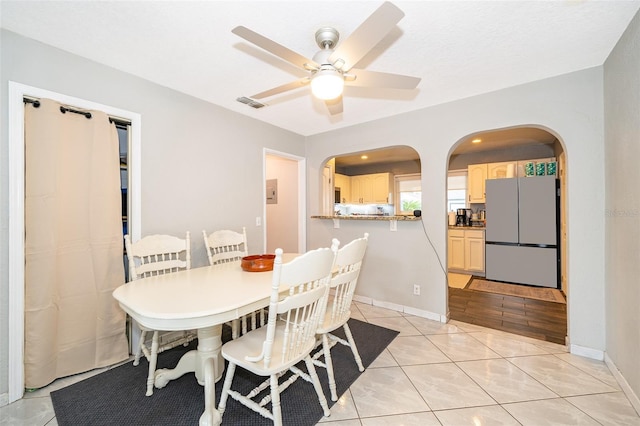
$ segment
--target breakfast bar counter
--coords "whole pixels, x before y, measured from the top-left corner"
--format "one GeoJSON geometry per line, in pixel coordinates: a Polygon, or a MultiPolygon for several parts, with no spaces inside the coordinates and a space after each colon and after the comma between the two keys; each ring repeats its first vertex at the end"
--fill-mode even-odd
{"type": "Polygon", "coordinates": [[[418,217],[406,215],[395,215],[391,216],[379,215],[374,215],[356,214],[354,215],[321,215],[311,216],[311,219],[332,219],[355,220],[363,220],[386,221],[417,221],[421,219],[421,217],[418,217]]]}

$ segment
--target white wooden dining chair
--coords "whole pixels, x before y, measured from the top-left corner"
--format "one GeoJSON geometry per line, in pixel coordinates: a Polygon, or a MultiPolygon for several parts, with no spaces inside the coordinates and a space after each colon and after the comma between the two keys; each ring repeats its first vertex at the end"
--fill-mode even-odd
{"type": "Polygon", "coordinates": [[[364,233],[364,237],[356,239],[340,248],[337,255],[334,270],[334,274],[330,283],[330,289],[324,319],[320,322],[317,334],[318,341],[316,345],[322,345],[322,349],[313,356],[315,365],[326,368],[331,396],[333,402],[338,399],[331,355],[331,348],[339,343],[350,347],[357,365],[360,372],[364,371],[363,365],[347,321],[351,315],[351,305],[359,276],[368,241],[368,233],[364,233]],[[330,333],[342,327],[347,340],[341,338],[330,333]],[[318,359],[324,354],[324,363],[318,359]]]}
{"type": "MultiPolygon", "coordinates": [[[[246,228],[244,226],[241,233],[231,230],[217,230],[208,235],[205,229],[202,232],[209,262],[211,266],[227,263],[236,263],[240,264],[242,258],[248,255],[248,248],[246,232],[246,228]]],[[[240,334],[240,327],[242,334],[245,334],[249,328],[248,324],[250,320],[250,329],[255,329],[258,322],[260,326],[264,326],[266,319],[265,310],[260,310],[247,315],[243,316],[240,321],[236,320],[231,321],[232,333],[232,339],[236,339],[240,334]]]]}
{"type": "Polygon", "coordinates": [[[209,236],[205,230],[203,230],[204,243],[207,248],[207,254],[210,265],[217,265],[222,263],[239,262],[241,258],[248,255],[246,228],[242,227],[242,232],[238,232],[231,230],[219,230],[212,232],[209,236]]]}
{"type": "MultiPolygon", "coordinates": [[[[129,235],[125,235],[125,247],[127,255],[129,271],[129,281],[135,280],[155,275],[159,275],[191,268],[190,234],[188,231],[184,239],[169,235],[153,235],[147,236],[133,243],[129,235]]],[[[172,331],[161,334],[159,330],[155,330],[139,325],[141,332],[139,344],[136,348],[133,365],[137,366],[142,355],[148,360],[149,367],[146,396],[152,396],[155,382],[155,374],[158,354],[179,345],[186,345],[197,337],[197,333],[193,330],[176,332],[172,331]],[[151,343],[146,342],[147,336],[150,331],[152,334],[151,343]]]]}
{"type": "Polygon", "coordinates": [[[229,396],[266,418],[271,419],[276,426],[282,425],[282,416],[280,394],[291,384],[288,380],[280,384],[279,377],[289,370],[294,372],[294,377],[300,377],[312,383],[325,416],[329,416],[330,412],[310,354],[315,346],[317,326],[325,307],[331,273],[339,243],[335,238],[331,248],[323,248],[310,251],[282,265],[282,249],[277,249],[274,264],[272,286],[267,326],[256,329],[224,344],[222,348],[222,356],[229,361],[218,408],[222,417],[229,396]],[[231,388],[237,366],[267,379],[249,393],[244,395],[231,388]],[[258,401],[254,400],[268,386],[271,393],[258,401]],[[301,360],[305,361],[307,372],[302,371],[294,366],[301,360]],[[289,289],[284,294],[279,291],[284,287],[289,289]],[[271,411],[264,407],[271,401],[271,411]]]}

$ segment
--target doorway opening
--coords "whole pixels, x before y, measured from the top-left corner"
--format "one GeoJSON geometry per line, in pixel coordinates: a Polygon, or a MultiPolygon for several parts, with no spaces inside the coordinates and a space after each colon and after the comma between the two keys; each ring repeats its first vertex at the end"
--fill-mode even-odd
{"type": "Polygon", "coordinates": [[[303,157],[272,150],[264,149],[264,198],[265,202],[264,217],[264,253],[273,253],[276,248],[281,248],[286,252],[304,253],[306,249],[306,169],[306,161],[303,157]]]}
{"type": "Polygon", "coordinates": [[[9,225],[9,304],[8,321],[9,325],[8,348],[8,398],[10,403],[22,398],[24,391],[24,349],[24,283],[25,278],[24,269],[25,262],[24,247],[24,189],[25,185],[24,154],[24,98],[46,98],[82,109],[104,111],[108,116],[120,118],[131,123],[128,151],[128,209],[127,218],[128,232],[140,237],[140,172],[141,116],[136,113],[105,105],[10,81],[8,98],[9,118],[9,225]]]}
{"type": "MultiPolygon", "coordinates": [[[[447,168],[447,266],[449,274],[448,299],[450,318],[550,341],[565,344],[567,331],[566,298],[568,284],[565,258],[566,246],[566,156],[562,143],[551,131],[535,126],[522,126],[474,133],[458,141],[450,152],[447,168]],[[543,283],[534,276],[517,278],[504,275],[500,268],[514,263],[503,256],[495,257],[494,248],[504,249],[506,243],[496,239],[496,227],[505,228],[505,218],[500,217],[501,208],[491,215],[492,208],[496,211],[496,187],[508,182],[500,179],[508,179],[522,184],[539,183],[545,179],[558,186],[549,190],[552,214],[546,225],[553,238],[551,243],[530,245],[523,238],[512,243],[513,251],[530,250],[535,257],[542,251],[549,258],[542,269],[551,275],[550,283],[543,283]],[[539,312],[544,315],[537,322],[529,317],[533,313],[520,310],[506,312],[502,307],[516,302],[511,293],[523,294],[518,300],[527,300],[520,306],[550,303],[539,312]],[[535,295],[549,291],[557,292],[547,298],[553,302],[539,301],[535,295]],[[547,328],[535,329],[540,324],[547,324],[547,328]],[[491,193],[487,197],[488,186],[491,193]],[[560,198],[555,197],[559,190],[560,198]]],[[[516,239],[521,237],[515,227],[516,239]]],[[[515,217],[520,217],[517,205],[515,217]]],[[[516,227],[519,219],[514,219],[516,227]]]]}

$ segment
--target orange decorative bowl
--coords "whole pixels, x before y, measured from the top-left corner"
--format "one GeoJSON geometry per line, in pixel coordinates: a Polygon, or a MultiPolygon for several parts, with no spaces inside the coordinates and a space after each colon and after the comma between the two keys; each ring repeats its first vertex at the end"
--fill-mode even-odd
{"type": "Polygon", "coordinates": [[[275,255],[271,254],[264,254],[260,255],[252,255],[241,258],[241,266],[244,271],[251,272],[260,272],[269,271],[273,270],[275,255]]]}

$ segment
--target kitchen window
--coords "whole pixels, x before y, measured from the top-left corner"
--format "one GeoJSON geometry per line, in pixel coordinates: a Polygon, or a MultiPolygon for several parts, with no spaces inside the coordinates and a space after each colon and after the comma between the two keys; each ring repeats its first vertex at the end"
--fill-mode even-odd
{"type": "Polygon", "coordinates": [[[467,192],[467,170],[456,170],[454,171],[449,171],[447,179],[447,211],[454,211],[459,208],[466,208],[467,192]]]}
{"type": "Polygon", "coordinates": [[[397,209],[396,214],[401,215],[413,215],[414,210],[422,210],[421,201],[422,201],[421,188],[421,174],[411,174],[409,175],[399,175],[395,176],[395,180],[397,205],[397,209]]]}

